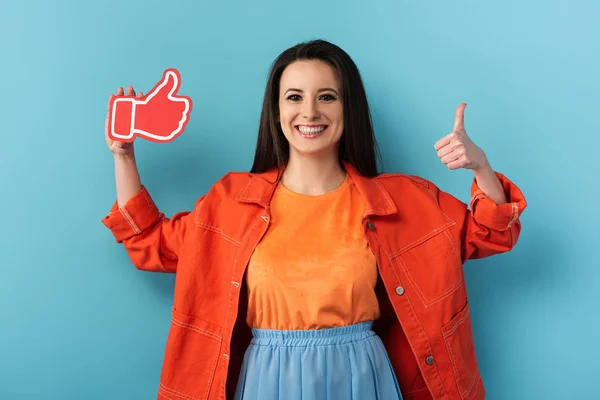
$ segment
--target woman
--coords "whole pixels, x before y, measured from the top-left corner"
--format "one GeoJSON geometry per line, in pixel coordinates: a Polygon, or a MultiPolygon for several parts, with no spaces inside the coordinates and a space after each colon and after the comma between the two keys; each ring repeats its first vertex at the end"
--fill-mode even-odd
{"type": "Polygon", "coordinates": [[[198,199],[192,211],[178,213],[169,218],[161,214],[138,176],[132,144],[107,141],[115,159],[117,200],[103,222],[127,250],[134,265],[140,270],[177,273],[171,328],[167,342],[158,398],[164,400],[233,399],[483,399],[485,394],[475,356],[462,264],[469,258],[480,258],[511,250],[516,243],[521,228],[519,217],[527,204],[520,190],[502,174],[493,171],[484,153],[467,137],[463,123],[464,104],[459,106],[453,132],[434,145],[442,162],[452,169],[465,168],[474,170],[471,208],[422,178],[377,172],[376,148],[367,100],[359,72],[350,57],[341,48],[324,41],[312,41],[289,48],[279,56],[272,67],[265,94],[254,163],[250,172],[229,173],[198,199]]]}

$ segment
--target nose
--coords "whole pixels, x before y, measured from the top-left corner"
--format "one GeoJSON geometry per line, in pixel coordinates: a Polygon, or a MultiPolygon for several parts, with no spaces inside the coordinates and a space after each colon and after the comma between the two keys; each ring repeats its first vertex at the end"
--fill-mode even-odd
{"type": "Polygon", "coordinates": [[[318,108],[318,105],[314,102],[306,102],[303,107],[302,114],[304,118],[310,120],[314,120],[320,118],[320,112],[318,108]]]}

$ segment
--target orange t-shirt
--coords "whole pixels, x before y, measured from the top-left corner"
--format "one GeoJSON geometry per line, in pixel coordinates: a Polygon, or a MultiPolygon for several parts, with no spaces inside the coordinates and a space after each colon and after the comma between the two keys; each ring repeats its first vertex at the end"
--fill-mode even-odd
{"type": "Polygon", "coordinates": [[[248,266],[247,279],[249,301],[247,323],[253,328],[297,330],[316,329],[343,326],[378,318],[380,312],[375,290],[378,274],[375,257],[363,235],[361,221],[364,211],[362,199],[348,174],[343,184],[334,190],[320,196],[312,196],[296,193],[279,184],[272,200],[271,224],[267,232],[255,250],[248,266]]]}

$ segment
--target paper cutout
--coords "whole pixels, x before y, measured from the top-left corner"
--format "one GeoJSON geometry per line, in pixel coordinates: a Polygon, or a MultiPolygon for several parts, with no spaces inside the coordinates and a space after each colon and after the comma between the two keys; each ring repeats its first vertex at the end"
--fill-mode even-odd
{"type": "Polygon", "coordinates": [[[127,142],[131,142],[137,137],[157,142],[169,142],[182,134],[188,121],[192,108],[192,102],[189,97],[176,95],[181,83],[181,79],[178,70],[171,68],[165,71],[162,78],[149,93],[140,98],[133,96],[115,96],[111,103],[109,117],[109,135],[112,140],[127,142]]]}

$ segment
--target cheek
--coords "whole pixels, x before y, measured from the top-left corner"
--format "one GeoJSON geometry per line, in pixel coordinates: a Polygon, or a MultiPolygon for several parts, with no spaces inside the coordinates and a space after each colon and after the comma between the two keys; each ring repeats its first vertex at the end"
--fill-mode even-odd
{"type": "Polygon", "coordinates": [[[343,110],[340,106],[340,108],[335,110],[334,111],[333,115],[337,123],[340,127],[343,127],[344,120],[343,115],[343,110]]]}
{"type": "Polygon", "coordinates": [[[343,121],[343,107],[341,104],[337,104],[329,110],[330,112],[330,116],[336,120],[336,121],[341,122],[343,121]]]}
{"type": "Polygon", "coordinates": [[[292,134],[292,127],[290,127],[293,121],[293,114],[289,112],[291,111],[288,109],[282,108],[281,110],[280,108],[279,121],[278,120],[280,128],[283,132],[284,136],[289,139],[292,134]]]}
{"type": "Polygon", "coordinates": [[[290,123],[293,118],[293,114],[292,109],[291,111],[289,107],[280,107],[279,113],[280,118],[280,122],[283,124],[290,123]]]}

